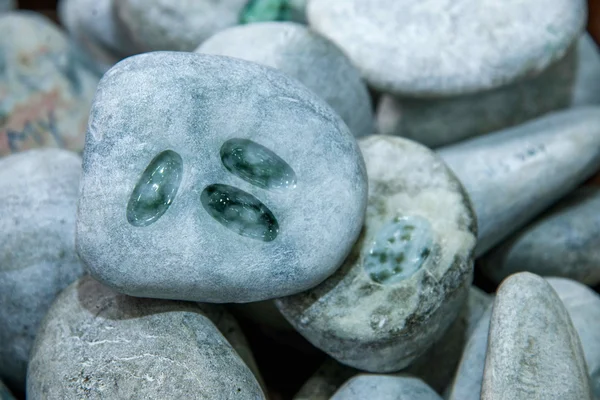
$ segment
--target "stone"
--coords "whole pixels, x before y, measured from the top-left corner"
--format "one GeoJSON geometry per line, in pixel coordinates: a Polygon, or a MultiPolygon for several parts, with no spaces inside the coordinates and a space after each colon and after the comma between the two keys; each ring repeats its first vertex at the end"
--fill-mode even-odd
{"type": "Polygon", "coordinates": [[[481,271],[495,282],[500,282],[506,277],[516,272],[527,271],[543,276],[552,276],[569,278],[592,286],[600,283],[600,212],[600,186],[585,186],[568,195],[552,208],[481,258],[478,265],[481,271]]]}
{"type": "Polygon", "coordinates": [[[0,400],[15,400],[14,396],[13,396],[5,385],[0,380],[0,400]]]}
{"type": "Polygon", "coordinates": [[[17,5],[16,4],[15,0],[0,0],[0,12],[10,11],[11,10],[15,9],[17,5]]]}
{"type": "Polygon", "coordinates": [[[367,201],[367,181],[363,159],[356,141],[339,116],[322,100],[296,81],[271,68],[229,57],[177,52],[160,52],[133,56],[121,62],[102,78],[93,107],[86,141],[77,228],[77,252],[97,279],[118,291],[134,296],[209,302],[245,302],[265,300],[310,289],[332,274],[343,262],[360,233],[367,201]]]}
{"type": "Polygon", "coordinates": [[[171,398],[202,399],[261,399],[265,398],[254,376],[211,320],[216,309],[208,305],[163,300],[134,298],[119,294],[88,276],[75,282],[61,293],[49,311],[41,327],[32,352],[28,371],[27,398],[32,400],[51,398],[69,399],[132,398],[160,399],[171,398]]]}
{"type": "Polygon", "coordinates": [[[572,106],[579,106],[596,104],[600,104],[600,55],[598,47],[591,36],[587,32],[580,37],[577,46],[577,69],[576,78],[573,90],[572,101],[572,106]]]}
{"type": "Polygon", "coordinates": [[[292,400],[329,400],[334,393],[350,378],[358,374],[358,370],[345,366],[330,358],[329,357],[307,381],[294,396],[292,400]]]}
{"type": "Polygon", "coordinates": [[[481,395],[482,400],[524,399],[573,400],[592,399],[588,373],[579,336],[573,325],[565,307],[556,293],[544,279],[531,273],[523,272],[508,277],[498,289],[492,312],[481,395]]]}
{"type": "Polygon", "coordinates": [[[182,0],[120,0],[115,2],[117,14],[131,40],[140,52],[145,52],[165,50],[180,51],[192,51],[204,41],[217,32],[224,29],[238,24],[241,15],[248,0],[200,0],[196,1],[182,0]]]}
{"type": "Polygon", "coordinates": [[[219,32],[200,45],[196,52],[234,57],[277,68],[289,76],[298,80],[326,101],[342,118],[356,137],[365,136],[374,133],[373,114],[371,100],[366,86],[359,73],[344,54],[331,42],[302,25],[289,22],[265,22],[233,27],[219,32]]]}
{"type": "Polygon", "coordinates": [[[299,23],[307,23],[306,18],[306,8],[308,0],[250,0],[244,8],[240,16],[240,23],[252,23],[272,21],[291,21],[299,23]]]}
{"type": "Polygon", "coordinates": [[[9,154],[39,147],[59,147],[77,151],[82,151],[89,111],[96,88],[98,78],[82,64],[76,56],[65,34],[47,18],[37,13],[21,11],[0,14],[0,53],[3,57],[0,61],[0,91],[3,97],[0,107],[0,157],[9,154]]]}
{"type": "Polygon", "coordinates": [[[439,149],[438,153],[460,180],[468,193],[477,215],[478,227],[477,256],[483,254],[529,222],[556,201],[573,190],[600,168],[600,107],[582,107],[553,113],[518,126],[439,149]]]}
{"type": "Polygon", "coordinates": [[[2,217],[0,221],[0,339],[0,379],[13,388],[24,387],[28,356],[38,327],[54,299],[61,290],[83,274],[83,268],[75,252],[74,240],[75,232],[76,206],[81,168],[81,159],[75,154],[61,149],[37,149],[13,155],[0,159],[0,202],[2,206],[2,217]]]}
{"type": "Polygon", "coordinates": [[[437,393],[418,378],[407,376],[371,375],[363,374],[355,377],[346,382],[331,398],[331,400],[361,400],[366,399],[389,400],[439,400],[443,399],[437,393]]]}
{"type": "Polygon", "coordinates": [[[275,299],[276,304],[288,321],[310,342],[343,364],[371,372],[392,372],[407,367],[439,340],[457,317],[468,295],[472,277],[472,253],[475,245],[476,221],[468,199],[461,185],[441,160],[433,152],[421,145],[402,138],[375,135],[360,139],[360,145],[366,162],[369,181],[369,196],[365,226],[349,257],[333,275],[317,287],[296,295],[275,299]]]}

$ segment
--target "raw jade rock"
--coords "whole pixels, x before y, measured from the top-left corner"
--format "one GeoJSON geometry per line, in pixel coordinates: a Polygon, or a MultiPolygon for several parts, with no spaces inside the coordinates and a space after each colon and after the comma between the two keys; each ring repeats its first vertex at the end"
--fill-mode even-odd
{"type": "Polygon", "coordinates": [[[28,151],[0,159],[0,202],[2,206],[0,225],[0,378],[14,389],[24,387],[28,356],[38,327],[57,294],[83,273],[83,268],[75,252],[74,238],[75,234],[76,205],[81,169],[81,159],[74,153],[57,149],[41,149],[28,151]]]}
{"type": "Polygon", "coordinates": [[[442,400],[440,396],[420,379],[408,376],[372,375],[362,374],[351,379],[342,386],[331,398],[331,400],[361,400],[366,399],[389,400],[442,400]]]}
{"type": "Polygon", "coordinates": [[[476,251],[476,255],[483,254],[511,234],[521,228],[549,206],[573,190],[600,168],[600,107],[582,107],[550,114],[516,127],[507,129],[440,149],[438,153],[459,178],[469,195],[477,215],[479,232],[476,251]]]}
{"type": "Polygon", "coordinates": [[[249,302],[289,295],[314,287],[340,267],[360,233],[367,200],[366,172],[359,147],[344,123],[326,103],[296,81],[271,68],[232,58],[191,53],[160,52],[129,57],[110,70],[102,79],[94,102],[85,148],[77,230],[78,252],[95,277],[118,291],[135,296],[211,302],[249,302]]]}
{"type": "Polygon", "coordinates": [[[492,313],[481,395],[481,400],[512,400],[525,399],[588,400],[592,399],[588,373],[579,336],[573,325],[565,307],[556,293],[544,279],[536,275],[525,272],[513,275],[505,280],[498,290],[492,313]]]}
{"type": "Polygon", "coordinates": [[[360,74],[343,53],[331,42],[301,25],[289,22],[265,22],[233,27],[219,32],[204,42],[196,51],[200,53],[223,55],[247,60],[279,69],[287,75],[298,80],[326,101],[343,119],[356,137],[373,134],[374,130],[372,106],[370,96],[360,74]]]}
{"type": "Polygon", "coordinates": [[[271,21],[291,21],[301,23],[306,23],[306,8],[308,0],[249,0],[240,15],[240,23],[244,24],[271,21]]]}
{"type": "Polygon", "coordinates": [[[42,15],[31,12],[17,11],[0,14],[0,53],[2,57],[0,61],[0,92],[2,96],[0,103],[0,157],[8,154],[41,147],[59,147],[79,151],[83,148],[85,132],[90,108],[98,79],[92,72],[85,68],[76,56],[65,34],[53,23],[42,15]]]}
{"type": "Polygon", "coordinates": [[[589,34],[585,33],[581,37],[578,42],[577,49],[577,69],[576,78],[573,90],[572,101],[572,106],[578,106],[596,104],[600,104],[600,53],[598,47],[593,39],[589,34]]]}
{"type": "Polygon", "coordinates": [[[476,221],[467,196],[459,182],[440,159],[425,146],[400,138],[377,135],[361,139],[360,143],[367,166],[369,182],[369,196],[366,220],[362,233],[346,261],[332,276],[315,288],[293,296],[276,299],[276,305],[293,326],[314,345],[346,365],[372,372],[392,372],[407,367],[443,335],[457,317],[468,295],[472,277],[472,253],[475,245],[476,221]]]}
{"type": "Polygon", "coordinates": [[[163,399],[169,398],[190,399],[265,399],[260,386],[245,364],[211,320],[216,315],[214,306],[172,301],[134,298],[117,293],[88,276],[77,281],[62,292],[55,302],[44,320],[32,351],[27,380],[27,398],[32,400],[53,398],[69,400],[83,397],[91,399],[109,398],[113,399],[128,398],[163,399]]]}

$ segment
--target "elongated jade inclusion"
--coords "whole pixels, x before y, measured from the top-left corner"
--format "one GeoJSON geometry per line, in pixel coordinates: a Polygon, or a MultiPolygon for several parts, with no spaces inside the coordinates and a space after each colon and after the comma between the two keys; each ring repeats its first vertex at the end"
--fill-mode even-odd
{"type": "Polygon", "coordinates": [[[286,21],[291,20],[291,11],[289,5],[289,0],[250,0],[240,14],[240,23],[243,24],[256,22],[279,21],[286,21]]]}

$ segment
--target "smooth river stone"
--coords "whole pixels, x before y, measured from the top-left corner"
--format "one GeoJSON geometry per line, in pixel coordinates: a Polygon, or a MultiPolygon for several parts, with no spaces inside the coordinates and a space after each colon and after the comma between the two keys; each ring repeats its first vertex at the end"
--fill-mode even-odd
{"type": "Polygon", "coordinates": [[[378,133],[406,137],[430,147],[442,146],[522,123],[551,111],[569,107],[573,93],[577,63],[577,52],[574,46],[568,53],[537,76],[519,81],[496,89],[465,95],[447,98],[424,99],[384,95],[379,102],[377,112],[378,133]]]}
{"type": "Polygon", "coordinates": [[[331,398],[331,400],[362,400],[366,399],[389,400],[443,400],[438,394],[420,379],[408,376],[375,375],[361,374],[351,379],[342,386],[331,398]]]}
{"type": "Polygon", "coordinates": [[[308,0],[249,0],[240,15],[240,23],[252,23],[274,21],[291,21],[299,23],[307,23],[306,18],[306,8],[308,0]]]}
{"type": "Polygon", "coordinates": [[[554,113],[518,126],[442,148],[437,152],[451,168],[465,187],[476,211],[478,224],[477,256],[481,255],[526,224],[553,203],[572,191],[600,167],[600,107],[582,107],[554,113]]]}
{"type": "Polygon", "coordinates": [[[495,0],[481,0],[474,5],[470,0],[432,0],[425,2],[406,0],[314,0],[309,2],[307,13],[311,27],[338,44],[358,68],[371,86],[382,92],[411,97],[442,97],[459,95],[497,88],[540,73],[557,60],[563,57],[584,30],[587,16],[585,0],[510,0],[500,3],[495,0]]]}
{"type": "Polygon", "coordinates": [[[475,217],[463,188],[446,166],[433,152],[421,145],[402,138],[374,135],[360,140],[369,178],[369,195],[366,222],[361,236],[341,268],[323,283],[309,291],[275,300],[277,306],[296,329],[314,345],[344,364],[371,372],[392,372],[407,367],[441,337],[457,317],[467,298],[473,271],[472,253],[475,245],[476,227],[475,217]]]}
{"type": "Polygon", "coordinates": [[[342,118],[356,137],[365,136],[374,133],[374,123],[371,100],[366,86],[359,73],[344,54],[331,42],[301,25],[289,22],[266,22],[233,27],[220,32],[204,42],[195,52],[222,55],[243,59],[276,68],[298,80],[326,101],[342,118]]]}
{"type": "Polygon", "coordinates": [[[16,154],[0,159],[0,203],[2,207],[0,223],[0,379],[15,389],[24,387],[28,356],[38,327],[54,299],[61,290],[83,274],[83,267],[75,252],[75,231],[76,207],[81,169],[81,158],[74,153],[58,149],[39,149],[16,154]]]}
{"type": "Polygon", "coordinates": [[[496,282],[500,282],[506,277],[516,272],[527,271],[540,275],[570,278],[592,286],[600,283],[600,186],[584,186],[569,195],[533,222],[485,255],[478,264],[483,273],[496,282]]]}
{"type": "Polygon", "coordinates": [[[312,288],[333,273],[348,255],[362,228],[367,198],[367,178],[361,151],[346,125],[324,101],[296,81],[271,68],[232,58],[191,53],[159,52],[129,57],[110,70],[102,79],[91,113],[90,126],[86,141],[77,230],[77,250],[95,277],[118,291],[135,296],[211,302],[251,302],[288,295],[312,288]]]}
{"type": "Polygon", "coordinates": [[[598,47],[591,36],[587,32],[580,37],[577,47],[577,69],[576,78],[573,90],[572,106],[578,106],[596,104],[600,104],[600,53],[598,47]]]}
{"type": "Polygon", "coordinates": [[[588,373],[580,339],[561,300],[553,289],[542,277],[525,272],[513,275],[505,280],[499,288],[493,307],[483,379],[481,400],[527,400],[531,399],[558,400],[579,400],[592,399],[588,373]]]}
{"type": "Polygon", "coordinates": [[[89,111],[96,88],[98,78],[80,62],[66,36],[56,25],[42,15],[31,12],[18,11],[0,14],[0,94],[3,98],[0,102],[0,157],[8,154],[41,147],[59,147],[77,151],[82,151],[89,111]]]}

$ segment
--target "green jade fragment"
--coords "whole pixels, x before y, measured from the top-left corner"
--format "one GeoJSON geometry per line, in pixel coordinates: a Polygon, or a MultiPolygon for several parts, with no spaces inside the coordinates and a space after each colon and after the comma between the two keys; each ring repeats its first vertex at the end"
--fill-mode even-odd
{"type": "Polygon", "coordinates": [[[243,24],[259,22],[276,21],[288,21],[293,20],[293,11],[290,6],[291,0],[250,0],[243,9],[240,16],[240,23],[243,24]]]}

